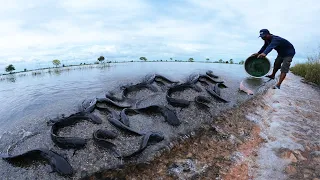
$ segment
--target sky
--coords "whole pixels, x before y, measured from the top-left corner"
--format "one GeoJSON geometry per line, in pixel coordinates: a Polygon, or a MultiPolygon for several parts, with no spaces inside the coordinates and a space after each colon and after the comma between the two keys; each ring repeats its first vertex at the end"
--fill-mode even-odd
{"type": "MultiPolygon", "coordinates": [[[[302,61],[317,49],[320,43],[320,3],[316,0],[295,1],[289,0],[219,0],[105,0],[0,0],[0,65],[19,63],[33,63],[50,62],[54,59],[58,59],[63,62],[74,61],[78,62],[95,61],[101,54],[108,60],[137,60],[144,55],[148,60],[172,59],[185,60],[191,57],[198,61],[208,58],[212,61],[234,59],[235,62],[246,59],[249,55],[258,51],[264,43],[259,37],[259,29],[268,28],[271,33],[282,37],[290,41],[294,46],[297,52],[294,61],[302,61]]],[[[273,50],[267,57],[272,60],[276,57],[277,53],[273,50]]]]}

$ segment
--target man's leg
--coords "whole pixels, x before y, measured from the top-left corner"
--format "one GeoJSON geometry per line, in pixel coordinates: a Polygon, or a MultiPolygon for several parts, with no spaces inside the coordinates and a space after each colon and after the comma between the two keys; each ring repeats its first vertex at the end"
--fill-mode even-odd
{"type": "Polygon", "coordinates": [[[281,84],[285,78],[287,73],[281,72],[279,80],[277,84],[277,85],[279,88],[281,84]]]}
{"type": "Polygon", "coordinates": [[[281,68],[281,72],[279,80],[276,86],[280,89],[280,87],[282,83],[286,76],[286,75],[289,71],[292,60],[293,57],[285,57],[284,59],[283,57],[283,62],[281,68]]]}
{"type": "Polygon", "coordinates": [[[273,68],[273,71],[271,75],[269,75],[265,76],[268,77],[272,79],[274,79],[275,75],[279,69],[277,68],[273,68]]]}
{"type": "Polygon", "coordinates": [[[283,62],[283,58],[282,58],[279,56],[277,56],[277,58],[275,60],[272,74],[270,75],[265,76],[272,79],[274,79],[275,75],[277,72],[281,67],[281,63],[283,62]]]}

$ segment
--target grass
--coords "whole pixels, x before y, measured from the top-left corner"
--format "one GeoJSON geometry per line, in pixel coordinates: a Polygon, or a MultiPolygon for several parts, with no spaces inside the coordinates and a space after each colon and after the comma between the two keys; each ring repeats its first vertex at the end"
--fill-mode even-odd
{"type": "Polygon", "coordinates": [[[320,51],[319,54],[311,57],[308,57],[308,61],[305,63],[300,63],[291,68],[290,69],[292,73],[300,76],[304,78],[306,81],[314,83],[320,86],[320,51]]]}

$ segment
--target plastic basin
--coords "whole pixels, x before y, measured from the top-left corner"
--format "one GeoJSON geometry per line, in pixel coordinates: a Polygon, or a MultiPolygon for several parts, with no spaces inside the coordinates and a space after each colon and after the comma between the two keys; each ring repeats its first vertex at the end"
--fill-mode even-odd
{"type": "Polygon", "coordinates": [[[245,70],[247,73],[249,75],[253,77],[259,78],[264,76],[267,75],[270,70],[271,66],[271,64],[268,58],[258,58],[255,56],[253,57],[248,57],[245,62],[244,65],[245,70]]]}

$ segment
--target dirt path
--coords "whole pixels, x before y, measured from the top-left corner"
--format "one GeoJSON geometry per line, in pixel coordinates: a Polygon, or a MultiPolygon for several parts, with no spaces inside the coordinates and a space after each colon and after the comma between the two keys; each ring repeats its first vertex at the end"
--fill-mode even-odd
{"type": "Polygon", "coordinates": [[[247,118],[259,124],[261,131],[260,135],[265,141],[258,150],[256,155],[248,156],[245,161],[248,162],[250,179],[303,179],[320,180],[320,90],[309,85],[302,83],[301,78],[289,73],[287,78],[284,82],[280,90],[269,89],[267,93],[263,96],[262,102],[262,106],[256,108],[255,112],[247,114],[247,118]]]}

